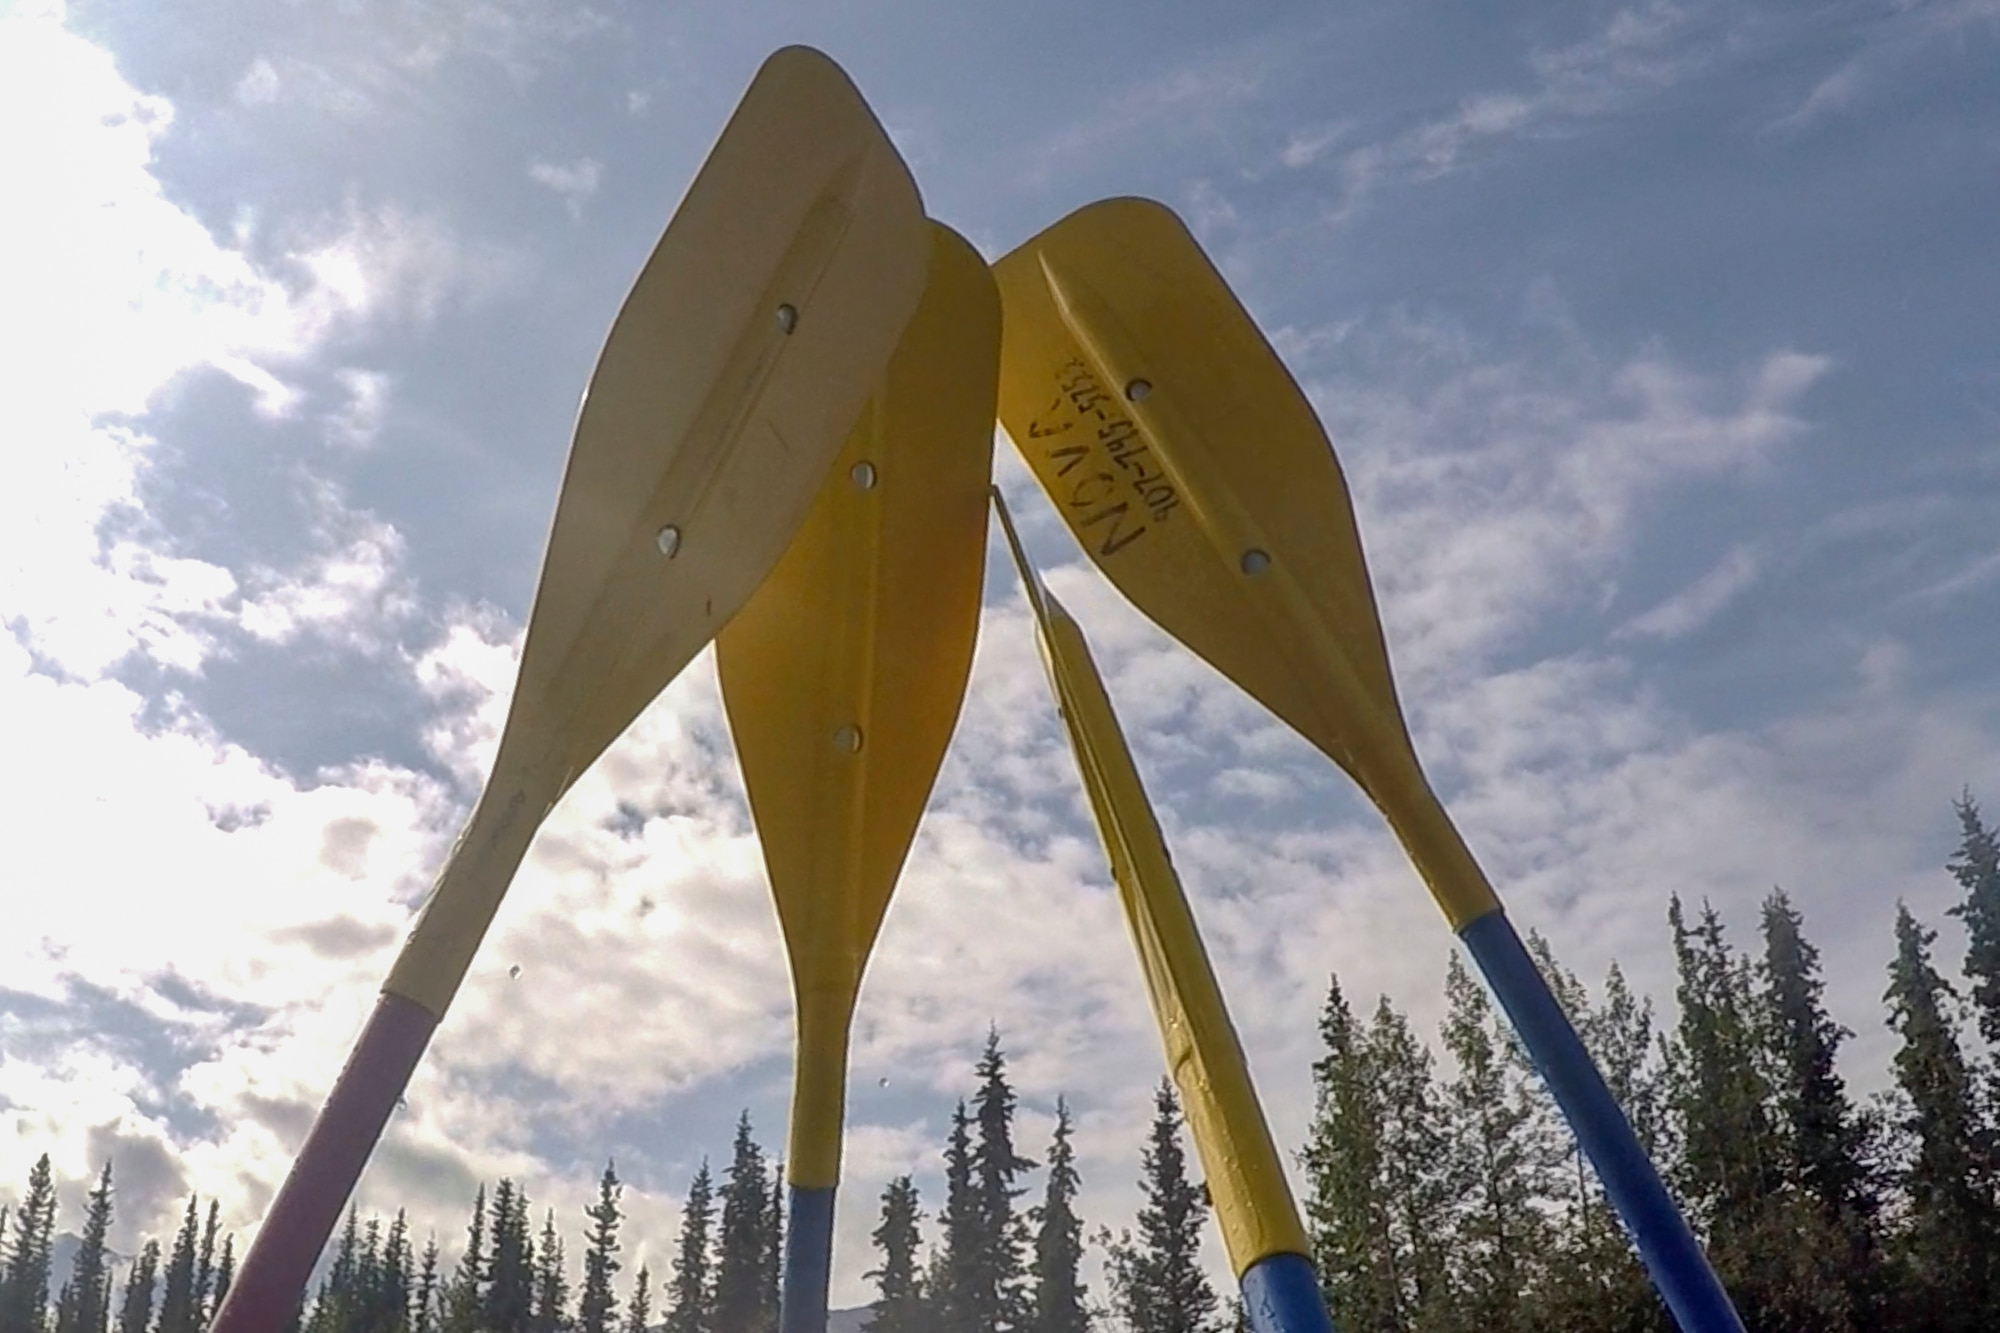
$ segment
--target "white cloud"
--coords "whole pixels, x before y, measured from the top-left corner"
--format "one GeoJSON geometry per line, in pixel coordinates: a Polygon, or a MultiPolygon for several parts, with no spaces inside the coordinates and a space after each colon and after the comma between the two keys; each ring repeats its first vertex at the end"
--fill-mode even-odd
{"type": "Polygon", "coordinates": [[[1889,85],[1926,77],[1920,68],[1941,40],[1951,43],[1956,53],[1961,55],[1967,29],[1990,28],[2000,21],[2000,0],[1940,0],[1934,3],[1917,2],[1894,5],[1895,12],[1876,15],[1859,33],[1859,50],[1817,80],[1799,103],[1766,127],[1767,132],[1781,135],[1805,132],[1832,118],[1855,112],[1889,85]]]}
{"type": "Polygon", "coordinates": [[[276,68],[268,58],[259,56],[236,83],[235,92],[236,99],[246,106],[264,105],[277,101],[282,91],[282,81],[276,68]]]}
{"type": "Polygon", "coordinates": [[[244,597],[233,618],[253,638],[269,644],[288,644],[309,632],[352,648],[379,651],[394,641],[393,633],[416,609],[415,596],[400,568],[404,543],[393,527],[348,508],[332,488],[321,484],[312,493],[317,513],[313,552],[300,567],[285,570],[255,569],[244,574],[244,597]]]}
{"type": "Polygon", "coordinates": [[[1695,583],[1628,622],[1617,631],[1620,637],[1642,636],[1663,639],[1680,638],[1708,622],[1755,582],[1760,575],[1759,560],[1754,549],[1740,546],[1733,549],[1695,583]]]}
{"type": "Polygon", "coordinates": [[[1280,162],[1287,168],[1296,169],[1308,166],[1319,160],[1328,149],[1352,132],[1352,122],[1342,121],[1333,124],[1298,130],[1291,133],[1279,155],[1280,162]]]}
{"type": "Polygon", "coordinates": [[[442,220],[393,205],[369,206],[350,196],[340,216],[323,220],[289,245],[283,264],[295,309],[293,346],[279,348],[299,356],[328,340],[376,321],[429,322],[454,298],[481,299],[516,281],[521,260],[492,246],[462,243],[442,220]]]}
{"type": "Polygon", "coordinates": [[[603,171],[602,163],[593,158],[583,157],[572,163],[562,164],[535,160],[528,169],[529,178],[560,196],[573,217],[581,215],[582,206],[599,188],[603,171]]]}
{"type": "Polygon", "coordinates": [[[394,378],[386,372],[349,367],[339,371],[335,378],[347,394],[345,403],[325,417],[323,428],[324,435],[330,444],[347,449],[366,449],[374,445],[387,413],[394,378]]]}
{"type": "Polygon", "coordinates": [[[1670,488],[1756,474],[1806,431],[1800,400],[1830,367],[1826,359],[1794,352],[1774,352],[1731,383],[1695,375],[1656,351],[1608,367],[1587,356],[1543,355],[1536,364],[1489,360],[1456,329],[1396,317],[1342,343],[1341,371],[1309,385],[1345,461],[1399,673],[1423,682],[1436,670],[1471,670],[1559,606],[1595,600],[1612,584],[1636,512],[1670,488]]]}
{"type": "Polygon", "coordinates": [[[1704,6],[1650,0],[1646,5],[1619,9],[1599,31],[1573,44],[1536,53],[1530,59],[1536,82],[1526,91],[1487,91],[1464,96],[1452,113],[1350,151],[1339,160],[1344,194],[1335,216],[1347,216],[1386,178],[1435,179],[1465,168],[1497,142],[1538,133],[1552,133],[1589,118],[1613,113],[1673,86],[1711,62],[1717,52],[1700,40],[1709,17],[1704,6]]]}

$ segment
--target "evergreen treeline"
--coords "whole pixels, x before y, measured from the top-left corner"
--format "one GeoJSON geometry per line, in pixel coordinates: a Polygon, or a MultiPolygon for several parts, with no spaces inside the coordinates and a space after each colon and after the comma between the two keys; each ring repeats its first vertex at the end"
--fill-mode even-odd
{"type": "MultiPolygon", "coordinates": [[[[1763,902],[1756,945],[1735,946],[1711,906],[1667,905],[1677,978],[1675,1023],[1663,1030],[1614,965],[1594,998],[1532,938],[1537,961],[1689,1215],[1749,1328],[1757,1333],[1967,1333],[2000,1328],[2000,904],[2000,845],[1968,795],[1957,803],[1963,838],[1948,865],[1964,894],[1951,913],[1966,924],[1965,996],[1938,970],[1936,933],[1899,904],[1883,1002],[1896,1044],[1889,1090],[1857,1102],[1836,1066],[1848,1033],[1826,1013],[1820,960],[1797,910],[1780,889],[1763,902]]],[[[1334,980],[1321,1018],[1314,1121],[1304,1152],[1309,1221],[1328,1299],[1344,1329],[1500,1333],[1534,1329],[1632,1331],[1671,1329],[1594,1177],[1486,994],[1454,957],[1440,1038],[1451,1068],[1446,1075],[1388,999],[1359,1014],[1334,980]]]]}
{"type": "MultiPolygon", "coordinates": [[[[2000,842],[1968,794],[1956,804],[1963,839],[1947,865],[1963,893],[1951,912],[1966,928],[1962,991],[1939,970],[1937,933],[1899,905],[1883,1003],[1895,1045],[1889,1090],[1859,1102],[1836,1067],[1849,1033],[1826,1013],[1821,962],[1800,914],[1780,889],[1764,900],[1754,947],[1733,944],[1713,907],[1668,902],[1677,1016],[1668,1028],[1613,965],[1594,996],[1532,936],[1529,947],[1688,1213],[1753,1333],[1969,1333],[2000,1328],[2000,842]]],[[[1313,1124],[1301,1154],[1307,1219],[1329,1303],[1347,1333],[1505,1333],[1533,1329],[1646,1333],[1671,1327],[1587,1164],[1482,986],[1452,958],[1438,1043],[1446,1069],[1388,998],[1357,1012],[1334,978],[1320,1021],[1313,1124]]],[[[887,1183],[875,1229],[873,1333],[1214,1333],[1245,1327],[1240,1304],[1212,1288],[1198,1258],[1209,1206],[1185,1151],[1179,1106],[1163,1081],[1139,1156],[1140,1211],[1131,1229],[1097,1229],[1104,1290],[1089,1293],[1071,1112],[1062,1100],[1040,1165],[1015,1142],[1016,1102],[998,1033],[991,1031],[943,1145],[944,1189],[927,1245],[925,1205],[911,1176],[887,1183]]],[[[756,1141],[746,1112],[720,1180],[704,1161],[691,1182],[668,1273],[621,1276],[622,1185],[607,1164],[571,1270],[558,1220],[509,1179],[479,1190],[449,1272],[433,1236],[417,1251],[406,1219],[349,1216],[292,1333],[761,1333],[775,1328],[783,1234],[782,1173],[756,1141]]],[[[199,1333],[229,1289],[234,1238],[219,1234],[217,1206],[190,1199],[169,1249],[149,1239],[129,1265],[107,1251],[114,1193],[108,1164],[89,1198],[75,1259],[54,1292],[55,1190],[45,1155],[15,1207],[0,1210],[0,1333],[199,1333]]]]}

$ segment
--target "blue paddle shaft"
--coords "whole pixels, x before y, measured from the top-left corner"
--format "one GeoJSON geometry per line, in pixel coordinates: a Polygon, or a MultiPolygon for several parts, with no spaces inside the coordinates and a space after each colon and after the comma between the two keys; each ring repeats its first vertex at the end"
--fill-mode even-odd
{"type": "Polygon", "coordinates": [[[810,1188],[790,1185],[778,1333],[826,1333],[836,1191],[834,1187],[810,1188]]]}
{"type": "Polygon", "coordinates": [[[1743,1333],[1744,1327],[1704,1253],[1590,1057],[1504,913],[1496,910],[1469,922],[1459,934],[1539,1070],[1600,1179],[1654,1283],[1684,1333],[1743,1333]]]}
{"type": "Polygon", "coordinates": [[[1335,1327],[1327,1311],[1313,1267],[1305,1257],[1293,1254],[1274,1254],[1253,1263],[1241,1276],[1240,1289],[1252,1333],[1335,1333],[1335,1327]]]}

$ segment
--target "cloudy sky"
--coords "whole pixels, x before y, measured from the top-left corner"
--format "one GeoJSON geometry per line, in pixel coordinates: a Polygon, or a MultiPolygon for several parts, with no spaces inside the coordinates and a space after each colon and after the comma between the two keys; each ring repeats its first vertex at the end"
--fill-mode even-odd
{"type": "MultiPolygon", "coordinates": [[[[196,1189],[247,1232],[270,1197],[482,775],[506,693],[577,401],[616,305],[758,62],[779,44],[814,43],[845,64],[914,168],[930,209],[994,258],[1068,210],[1109,193],[1153,195],[1184,214],[1308,388],[1347,467],[1420,753],[1514,912],[1592,979],[1613,959],[1667,1001],[1666,894],[1712,898],[1747,941],[1760,897],[1784,884],[1825,953],[1856,1082],[1873,1086],[1888,1051],[1878,1003],[1896,899],[1941,923],[1961,787],[2000,805],[2000,248],[2000,3],[1916,2],[1164,5],[344,0],[322,5],[0,3],[0,774],[0,1199],[49,1151],[72,1204],[103,1158],[116,1159],[126,1251],[196,1189]]],[[[790,1005],[775,922],[706,654],[572,792],[550,821],[360,1193],[456,1243],[474,1182],[510,1173],[571,1220],[607,1155],[630,1183],[631,1248],[660,1269],[686,1179],[747,1105],[767,1144],[782,1142],[790,1005]]],[[[1035,1152],[1061,1093],[1078,1109],[1089,1219],[1126,1219],[1158,1044],[997,537],[981,646],[962,725],[870,974],[858,1030],[835,1302],[860,1301],[875,1197],[890,1174],[915,1170],[934,1207],[942,1126],[990,1021],[1003,1031],[1035,1152]]],[[[1315,1015],[1331,969],[1365,1002],[1387,990],[1428,1029],[1439,1014],[1449,935],[1376,818],[1316,756],[1129,611],[1086,565],[1003,442],[998,468],[1054,585],[1094,635],[1285,1143],[1303,1136],[1315,1015]]]]}

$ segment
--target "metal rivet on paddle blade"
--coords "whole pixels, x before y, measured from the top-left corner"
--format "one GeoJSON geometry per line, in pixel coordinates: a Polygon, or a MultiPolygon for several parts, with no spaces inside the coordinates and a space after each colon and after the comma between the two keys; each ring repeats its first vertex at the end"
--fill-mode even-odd
{"type": "Polygon", "coordinates": [[[1143,401],[1152,391],[1153,387],[1150,381],[1140,378],[1135,378],[1128,383],[1125,388],[1125,395],[1129,401],[1136,402],[1143,401]]]}
{"type": "Polygon", "coordinates": [[[877,473],[873,464],[865,459],[856,463],[850,471],[851,480],[858,490],[872,490],[877,480],[877,473]]]}
{"type": "Polygon", "coordinates": [[[671,560],[677,553],[682,539],[679,528],[674,525],[666,525],[661,528],[656,537],[656,544],[661,553],[671,560]]]}
{"type": "Polygon", "coordinates": [[[862,746],[863,740],[861,730],[853,725],[845,725],[838,729],[834,736],[834,743],[837,750],[849,754],[858,753],[862,746]]]}
{"type": "Polygon", "coordinates": [[[777,323],[781,331],[789,336],[795,329],[798,321],[798,310],[791,304],[785,303],[779,305],[776,312],[777,323]]]}
{"type": "Polygon", "coordinates": [[[1241,557],[1240,566],[1245,574],[1254,576],[1264,571],[1271,564],[1271,557],[1261,549],[1252,548],[1245,551],[1241,557]]]}

